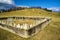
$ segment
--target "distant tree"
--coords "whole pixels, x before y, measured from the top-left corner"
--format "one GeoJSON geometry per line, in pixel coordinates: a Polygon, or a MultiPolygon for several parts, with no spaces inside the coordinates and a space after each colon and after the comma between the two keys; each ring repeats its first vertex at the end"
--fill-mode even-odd
{"type": "Polygon", "coordinates": [[[47,11],[52,12],[52,10],[48,10],[47,8],[42,8],[47,11]]]}
{"type": "Polygon", "coordinates": [[[4,11],[4,9],[2,9],[1,8],[0,13],[3,13],[4,11]]]}

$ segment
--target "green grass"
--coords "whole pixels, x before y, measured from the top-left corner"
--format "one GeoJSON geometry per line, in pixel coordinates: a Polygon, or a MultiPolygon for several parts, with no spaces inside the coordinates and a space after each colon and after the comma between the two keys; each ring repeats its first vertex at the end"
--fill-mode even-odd
{"type": "Polygon", "coordinates": [[[51,17],[52,18],[52,22],[48,25],[41,31],[35,35],[27,39],[21,37],[16,35],[4,30],[0,29],[0,40],[60,40],[60,14],[55,12],[48,12],[41,9],[26,9],[24,10],[15,11],[11,12],[7,12],[3,14],[2,12],[0,15],[0,17],[9,16],[40,16],[51,17]]]}

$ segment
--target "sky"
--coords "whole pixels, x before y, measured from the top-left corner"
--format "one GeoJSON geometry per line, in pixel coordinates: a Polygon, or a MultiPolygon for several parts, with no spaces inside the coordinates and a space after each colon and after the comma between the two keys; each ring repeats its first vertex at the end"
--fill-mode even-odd
{"type": "Polygon", "coordinates": [[[13,4],[14,4],[14,1],[12,0],[0,0],[1,3],[13,4]]]}
{"type": "Polygon", "coordinates": [[[49,8],[47,9],[58,10],[56,11],[60,10],[60,0],[0,0],[0,2],[4,3],[11,4],[18,6],[39,6],[43,8],[49,8]]]}
{"type": "Polygon", "coordinates": [[[56,11],[60,11],[60,0],[14,0],[14,1],[17,7],[18,6],[39,6],[43,8],[46,8],[50,10],[56,11]]]}
{"type": "Polygon", "coordinates": [[[35,6],[48,7],[60,7],[60,0],[14,0],[15,4],[18,6],[35,6]]]}

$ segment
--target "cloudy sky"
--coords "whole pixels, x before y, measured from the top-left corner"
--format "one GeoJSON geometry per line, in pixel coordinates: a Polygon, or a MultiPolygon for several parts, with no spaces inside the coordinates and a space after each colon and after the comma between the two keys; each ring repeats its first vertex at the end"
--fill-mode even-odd
{"type": "Polygon", "coordinates": [[[14,4],[14,1],[12,0],[0,0],[1,3],[13,4],[14,4]]]}
{"type": "Polygon", "coordinates": [[[17,6],[39,6],[50,9],[55,10],[60,10],[60,0],[0,0],[0,2],[9,4],[13,4],[17,6]]]}

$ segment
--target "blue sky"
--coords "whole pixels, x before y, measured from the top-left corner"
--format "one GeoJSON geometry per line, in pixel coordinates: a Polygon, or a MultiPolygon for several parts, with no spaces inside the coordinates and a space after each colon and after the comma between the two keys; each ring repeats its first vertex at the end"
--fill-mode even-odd
{"type": "Polygon", "coordinates": [[[54,11],[60,11],[60,0],[0,0],[0,2],[4,3],[11,4],[18,6],[26,6],[24,7],[28,6],[26,7],[31,6],[39,6],[43,8],[47,8],[54,11]]]}
{"type": "Polygon", "coordinates": [[[14,0],[14,1],[17,6],[39,6],[47,8],[54,7],[60,7],[60,0],[14,0]]]}

